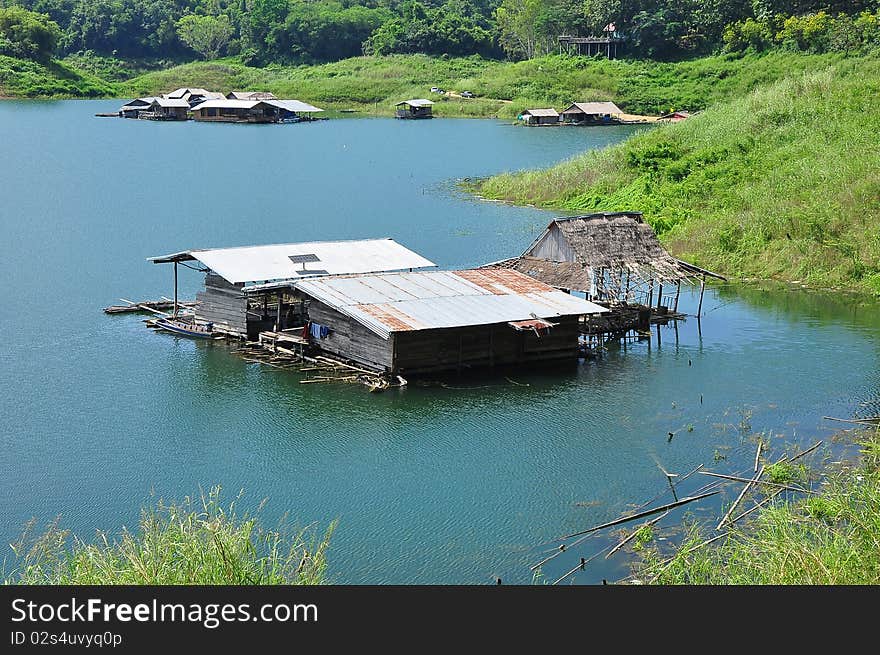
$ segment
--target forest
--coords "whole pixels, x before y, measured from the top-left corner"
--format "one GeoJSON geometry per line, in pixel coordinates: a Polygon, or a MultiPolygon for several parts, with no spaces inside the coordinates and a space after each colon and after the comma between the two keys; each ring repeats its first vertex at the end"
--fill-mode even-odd
{"type": "Polygon", "coordinates": [[[36,60],[85,54],[128,60],[152,60],[166,65],[194,60],[233,56],[246,65],[305,64],[335,61],[364,54],[422,54],[454,57],[478,54],[487,58],[521,60],[558,51],[558,35],[600,35],[610,26],[623,41],[625,57],[673,61],[720,51],[759,51],[778,48],[815,52],[861,52],[876,46],[880,32],[880,0],[591,0],[0,0],[0,55],[36,60]]]}

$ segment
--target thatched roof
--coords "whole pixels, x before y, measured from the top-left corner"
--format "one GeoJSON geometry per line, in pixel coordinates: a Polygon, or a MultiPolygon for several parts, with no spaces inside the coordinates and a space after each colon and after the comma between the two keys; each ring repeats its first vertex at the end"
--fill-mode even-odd
{"type": "Polygon", "coordinates": [[[498,262],[490,266],[515,269],[558,288],[586,291],[590,289],[592,276],[604,272],[620,272],[634,278],[633,282],[654,280],[668,282],[694,281],[704,276],[725,279],[719,275],[673,257],[664,249],[650,225],[644,222],[640,212],[607,212],[574,217],[555,218],[547,228],[519,258],[498,262]],[[558,253],[556,257],[545,256],[550,250],[558,253]]]}

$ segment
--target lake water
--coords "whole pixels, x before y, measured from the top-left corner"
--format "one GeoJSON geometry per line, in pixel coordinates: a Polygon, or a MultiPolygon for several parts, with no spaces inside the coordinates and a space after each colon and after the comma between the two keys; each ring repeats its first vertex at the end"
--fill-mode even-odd
{"type": "MultiPolygon", "coordinates": [[[[100,119],[93,114],[115,109],[119,102],[0,102],[0,280],[0,497],[0,538],[8,544],[31,516],[45,523],[60,514],[62,525],[84,537],[136,524],[139,508],[154,495],[175,499],[219,483],[230,501],[241,488],[246,509],[268,498],[262,519],[270,525],[287,511],[298,524],[339,522],[330,553],[330,578],[344,583],[529,583],[528,565],[540,559],[554,537],[614,517],[630,503],[646,500],[666,484],[654,460],[680,474],[701,463],[721,471],[746,469],[755,452],[749,433],[772,431],[774,449],[830,435],[822,415],[880,414],[878,306],[801,291],[729,286],[708,290],[701,325],[693,318],[602,357],[557,371],[451,378],[439,383],[372,395],[362,386],[299,385],[297,375],[243,362],[223,347],[151,332],[137,316],[105,316],[99,309],[121,298],[154,298],[171,291],[171,269],[146,262],[146,257],[190,248],[389,236],[447,268],[474,265],[518,254],[554,214],[473,200],[456,189],[460,178],[544,165],[625,138],[634,128],[528,130],[489,120],[396,121],[388,119],[342,119],[288,126],[238,126],[100,119]]],[[[625,574],[622,559],[593,564],[572,580],[588,583],[625,574]]],[[[550,581],[596,550],[591,542],[545,567],[550,581]]],[[[194,296],[203,276],[183,270],[182,292],[194,296]]],[[[697,296],[684,292],[681,307],[693,314],[697,296]]]]}

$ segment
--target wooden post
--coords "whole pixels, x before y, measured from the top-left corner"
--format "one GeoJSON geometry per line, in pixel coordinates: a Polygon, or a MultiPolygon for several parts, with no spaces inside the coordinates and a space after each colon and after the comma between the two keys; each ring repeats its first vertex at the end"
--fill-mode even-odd
{"type": "Polygon", "coordinates": [[[174,261],[174,289],[173,298],[174,302],[173,307],[173,312],[172,316],[176,318],[178,314],[178,262],[174,261]]]}
{"type": "Polygon", "coordinates": [[[706,277],[704,273],[701,278],[701,283],[700,288],[701,286],[699,301],[698,306],[697,317],[699,318],[701,315],[701,311],[703,300],[705,287],[705,283],[706,277]]]}
{"type": "Polygon", "coordinates": [[[678,309],[679,299],[681,287],[681,281],[679,280],[677,284],[676,294],[675,295],[673,311],[677,314],[678,309]]]}
{"type": "Polygon", "coordinates": [[[663,287],[662,282],[660,282],[658,287],[658,291],[657,308],[659,310],[662,304],[663,291],[663,287]]]}
{"type": "Polygon", "coordinates": [[[282,318],[281,316],[282,306],[283,292],[278,292],[278,302],[276,323],[275,330],[276,332],[280,332],[282,328],[281,323],[282,318]]]}
{"type": "Polygon", "coordinates": [[[653,278],[649,280],[649,287],[647,305],[648,308],[652,308],[651,307],[653,303],[653,278]]]}

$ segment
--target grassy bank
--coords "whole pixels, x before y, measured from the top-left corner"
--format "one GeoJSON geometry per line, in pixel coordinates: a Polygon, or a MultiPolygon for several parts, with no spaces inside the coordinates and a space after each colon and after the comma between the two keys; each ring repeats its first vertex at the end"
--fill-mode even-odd
{"type": "Polygon", "coordinates": [[[582,155],[547,170],[506,174],[480,182],[475,190],[485,197],[574,211],[641,210],[673,253],[706,267],[735,276],[770,278],[880,293],[880,243],[876,227],[880,218],[880,151],[875,144],[880,129],[880,59],[873,57],[837,61],[814,72],[798,72],[729,102],[715,104],[701,114],[681,123],[655,128],[614,147],[582,155]]]}
{"type": "Polygon", "coordinates": [[[45,64],[0,55],[0,97],[39,98],[62,98],[67,97],[88,98],[117,96],[120,92],[116,85],[90,73],[78,69],[66,63],[55,61],[45,64]]]}
{"type": "Polygon", "coordinates": [[[638,114],[657,114],[673,108],[700,109],[716,101],[744,94],[759,84],[779,79],[788,72],[806,70],[835,61],[833,56],[772,53],[759,56],[713,56],[677,63],[664,63],[561,56],[548,56],[524,62],[500,62],[477,57],[445,59],[420,55],[396,55],[384,57],[360,57],[317,66],[248,68],[232,60],[193,63],[136,77],[122,86],[131,95],[153,94],[184,85],[196,85],[225,90],[236,88],[257,88],[270,90],[280,96],[295,97],[336,108],[352,108],[383,114],[391,113],[395,102],[412,97],[431,97],[429,90],[433,85],[452,91],[470,90],[479,97],[467,99],[434,96],[437,116],[496,116],[512,119],[525,108],[540,106],[562,107],[573,100],[612,99],[628,112],[638,114]]]}
{"type": "Polygon", "coordinates": [[[548,56],[521,62],[505,62],[474,57],[444,58],[419,55],[395,55],[383,57],[359,57],[322,65],[249,67],[232,58],[210,62],[196,62],[168,67],[171,62],[129,62],[91,55],[74,56],[48,66],[8,59],[0,68],[0,92],[9,96],[35,97],[106,96],[129,97],[159,94],[181,86],[198,86],[225,91],[236,89],[265,89],[284,97],[295,97],[336,109],[350,109],[388,115],[397,101],[413,97],[432,97],[438,103],[434,111],[440,116],[496,116],[512,119],[525,108],[551,106],[561,108],[573,100],[612,99],[629,113],[654,115],[675,108],[701,109],[713,103],[744,94],[761,84],[778,80],[788,72],[808,70],[835,62],[835,56],[783,53],[744,56],[719,55],[675,63],[560,56],[548,56]],[[479,97],[472,99],[430,95],[432,85],[451,91],[471,91],[479,97]]]}
{"type": "Polygon", "coordinates": [[[659,570],[655,563],[660,556],[648,554],[641,577],[662,584],[880,584],[880,434],[873,432],[863,436],[862,461],[857,468],[832,473],[822,494],[797,501],[780,503],[761,510],[751,523],[734,527],[722,545],[689,551],[705,539],[697,529],[680,548],[673,560],[659,570]]]}
{"type": "Polygon", "coordinates": [[[237,515],[234,502],[227,507],[221,506],[219,488],[215,488],[206,496],[169,504],[159,501],[155,506],[142,510],[139,527],[134,533],[124,530],[116,539],[101,533],[95,541],[88,543],[53,525],[41,534],[32,536],[33,524],[19,542],[13,546],[17,559],[14,570],[4,574],[5,584],[196,584],[322,584],[325,580],[325,555],[332,528],[322,540],[304,531],[289,535],[280,531],[263,529],[254,515],[237,515]]]}

